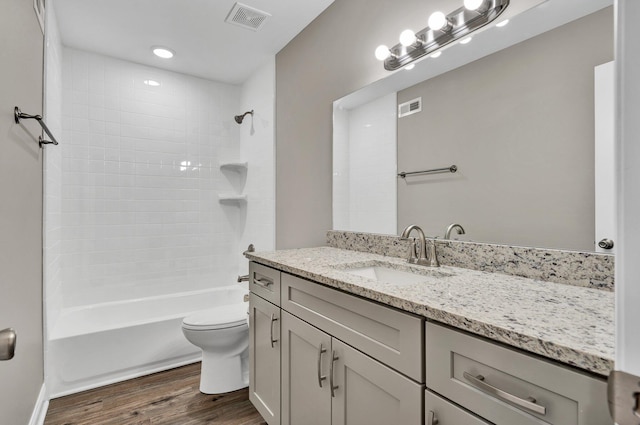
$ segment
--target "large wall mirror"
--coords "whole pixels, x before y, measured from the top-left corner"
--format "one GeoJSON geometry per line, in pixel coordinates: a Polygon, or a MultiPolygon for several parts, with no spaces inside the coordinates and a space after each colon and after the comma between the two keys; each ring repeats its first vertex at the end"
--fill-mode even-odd
{"type": "Polygon", "coordinates": [[[398,235],[409,224],[419,224],[428,236],[442,238],[449,224],[460,223],[467,233],[453,236],[459,240],[587,251],[595,251],[599,238],[613,238],[613,160],[612,105],[613,87],[612,64],[602,65],[613,61],[613,13],[612,0],[532,0],[527,8],[521,7],[529,0],[511,0],[520,7],[505,27],[490,26],[474,36],[470,44],[449,46],[438,59],[424,58],[411,70],[398,70],[384,79],[334,102],[333,229],[398,235]],[[398,177],[398,173],[446,168],[456,164],[457,172],[398,177]],[[399,105],[421,99],[418,112],[399,117],[399,105]]]}

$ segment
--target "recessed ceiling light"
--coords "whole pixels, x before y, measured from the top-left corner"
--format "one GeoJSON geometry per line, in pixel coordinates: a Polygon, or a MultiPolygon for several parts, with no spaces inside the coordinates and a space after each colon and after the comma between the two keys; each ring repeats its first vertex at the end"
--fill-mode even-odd
{"type": "Polygon", "coordinates": [[[467,37],[465,38],[460,41],[460,44],[468,44],[470,41],[471,43],[472,37],[467,37]]]}
{"type": "Polygon", "coordinates": [[[168,48],[159,46],[154,46],[156,47],[152,47],[152,50],[155,55],[161,58],[166,59],[172,58],[174,56],[174,52],[168,48]]]}
{"type": "Polygon", "coordinates": [[[161,85],[162,84],[158,81],[149,79],[148,80],[144,80],[144,84],[153,87],[157,87],[161,85]]]}
{"type": "Polygon", "coordinates": [[[496,24],[497,27],[503,27],[509,23],[509,19],[506,19],[506,20],[499,22],[501,23],[496,24]]]}

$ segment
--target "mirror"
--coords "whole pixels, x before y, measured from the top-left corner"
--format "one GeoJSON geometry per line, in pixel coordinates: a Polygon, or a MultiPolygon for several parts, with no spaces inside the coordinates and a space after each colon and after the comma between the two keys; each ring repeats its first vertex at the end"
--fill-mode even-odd
{"type": "MultiPolygon", "coordinates": [[[[510,23],[502,28],[488,28],[475,36],[469,45],[454,45],[444,50],[441,57],[423,59],[412,71],[398,70],[386,78],[334,102],[334,166],[333,205],[334,229],[398,235],[408,224],[419,224],[428,236],[443,238],[449,223],[460,223],[466,230],[465,235],[452,234],[452,239],[513,245],[587,251],[594,251],[596,220],[596,180],[604,181],[606,172],[613,174],[612,160],[605,171],[595,170],[596,126],[594,91],[594,67],[613,60],[613,13],[610,0],[549,0],[508,18],[510,23]],[[397,173],[446,168],[457,165],[457,172],[398,177],[397,173]],[[398,112],[401,104],[410,112],[406,115],[398,112]]],[[[607,225],[614,226],[611,213],[607,225]]],[[[597,192],[610,193],[607,187],[597,192]]]]}

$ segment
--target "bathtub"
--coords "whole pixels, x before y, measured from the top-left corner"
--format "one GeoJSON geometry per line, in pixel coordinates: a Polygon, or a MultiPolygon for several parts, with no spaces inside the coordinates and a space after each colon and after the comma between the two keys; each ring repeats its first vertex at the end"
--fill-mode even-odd
{"type": "Polygon", "coordinates": [[[47,348],[47,387],[52,398],[59,397],[199,361],[201,357],[200,349],[190,344],[182,334],[181,323],[184,317],[195,311],[222,305],[242,302],[247,290],[239,286],[227,287],[76,307],[62,310],[54,328],[50,330],[47,348]]]}

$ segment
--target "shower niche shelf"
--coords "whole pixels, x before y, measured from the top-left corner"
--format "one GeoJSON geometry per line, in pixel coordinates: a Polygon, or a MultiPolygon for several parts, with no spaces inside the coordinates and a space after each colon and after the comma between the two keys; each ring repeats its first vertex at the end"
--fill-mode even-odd
{"type": "Polygon", "coordinates": [[[220,165],[220,169],[223,170],[228,170],[240,173],[246,172],[248,168],[248,164],[245,160],[245,162],[231,162],[221,163],[220,165]]]}
{"type": "Polygon", "coordinates": [[[219,196],[218,194],[219,202],[222,204],[230,205],[239,206],[245,205],[247,202],[247,195],[236,195],[220,194],[219,196]]]}

